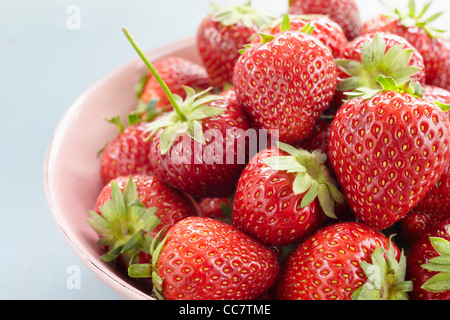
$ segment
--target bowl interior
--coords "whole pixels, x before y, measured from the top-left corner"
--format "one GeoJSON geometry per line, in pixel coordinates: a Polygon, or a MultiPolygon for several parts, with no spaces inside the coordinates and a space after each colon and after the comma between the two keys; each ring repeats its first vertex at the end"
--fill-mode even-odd
{"type": "MultiPolygon", "coordinates": [[[[98,82],[82,95],[68,110],[58,125],[48,148],[44,174],[44,178],[47,200],[54,219],[66,240],[83,263],[105,283],[123,297],[129,299],[151,299],[146,290],[145,281],[139,282],[129,278],[113,264],[106,263],[98,258],[103,253],[96,243],[98,239],[97,235],[86,222],[89,210],[93,209],[97,197],[102,185],[99,174],[99,167],[100,159],[96,156],[102,146],[116,134],[116,128],[103,119],[119,115],[123,117],[136,107],[137,101],[134,91],[134,87],[139,80],[145,67],[138,57],[137,58],[114,71],[98,82]]],[[[153,62],[170,55],[179,56],[200,64],[194,38],[187,38],[150,52],[148,55],[153,62]]]]}

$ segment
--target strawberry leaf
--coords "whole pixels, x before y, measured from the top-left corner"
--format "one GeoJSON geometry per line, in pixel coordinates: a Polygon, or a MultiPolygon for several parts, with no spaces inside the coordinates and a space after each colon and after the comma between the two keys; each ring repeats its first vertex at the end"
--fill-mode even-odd
{"type": "Polygon", "coordinates": [[[428,263],[422,265],[422,269],[423,268],[429,271],[436,272],[436,274],[423,284],[422,288],[427,291],[436,293],[445,291],[450,290],[450,241],[443,238],[437,237],[430,237],[430,242],[433,247],[439,256],[430,259],[428,263]]]}

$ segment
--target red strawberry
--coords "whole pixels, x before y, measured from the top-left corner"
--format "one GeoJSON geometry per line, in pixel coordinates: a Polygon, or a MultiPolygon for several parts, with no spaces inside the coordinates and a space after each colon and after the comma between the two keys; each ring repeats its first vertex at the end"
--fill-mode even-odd
{"type": "Polygon", "coordinates": [[[391,77],[398,83],[404,83],[411,80],[416,81],[424,85],[425,83],[425,70],[423,58],[417,50],[407,41],[403,38],[393,34],[380,32],[378,33],[364,35],[357,38],[348,44],[341,59],[337,60],[338,70],[338,83],[337,90],[343,92],[351,92],[360,87],[375,89],[379,89],[381,87],[376,80],[380,75],[391,77]]]}
{"type": "Polygon", "coordinates": [[[381,32],[388,32],[396,34],[404,38],[420,52],[424,60],[427,74],[427,78],[434,75],[442,66],[439,64],[440,56],[438,46],[440,41],[435,38],[444,31],[431,27],[431,23],[435,21],[442,13],[435,14],[429,17],[425,17],[430,6],[430,3],[427,3],[422,10],[416,10],[415,0],[409,0],[408,12],[403,12],[397,9],[388,15],[379,15],[367,21],[363,27],[363,34],[368,33],[381,32]]]}
{"type": "Polygon", "coordinates": [[[256,299],[265,292],[274,284],[279,272],[279,264],[277,258],[273,252],[229,224],[214,219],[199,217],[190,217],[179,222],[169,229],[168,234],[158,245],[154,245],[153,255],[155,258],[151,265],[134,265],[129,268],[129,274],[133,277],[152,277],[154,281],[154,293],[158,299],[174,300],[249,300],[256,299]]]}
{"type": "Polygon", "coordinates": [[[354,0],[326,0],[322,1],[312,0],[289,0],[289,14],[314,14],[327,15],[334,21],[340,25],[349,40],[352,40],[360,35],[362,23],[358,6],[354,0]]]}
{"type": "Polygon", "coordinates": [[[152,144],[149,155],[153,166],[155,175],[159,176],[169,185],[198,198],[213,197],[228,197],[233,194],[239,176],[247,161],[247,131],[250,127],[246,114],[235,102],[222,97],[211,95],[206,91],[197,93],[191,88],[185,87],[187,94],[184,100],[172,94],[166,84],[162,81],[154,67],[125,28],[124,32],[128,39],[150,70],[158,80],[174,110],[152,122],[147,128],[151,135],[152,144]]]}
{"type": "Polygon", "coordinates": [[[279,148],[273,147],[260,152],[250,161],[240,177],[234,199],[232,215],[232,224],[265,244],[282,246],[296,243],[312,232],[325,221],[324,211],[330,217],[336,218],[334,214],[335,202],[343,202],[343,197],[338,190],[324,163],[326,156],[318,151],[312,153],[280,143],[279,148]]]}
{"type": "Polygon", "coordinates": [[[199,210],[199,216],[217,219],[227,219],[231,214],[231,203],[230,198],[204,198],[198,201],[199,210]]]}
{"type": "MultiPolygon", "coordinates": [[[[423,93],[424,97],[432,101],[446,104],[450,104],[450,91],[446,89],[437,86],[429,85],[425,85],[423,89],[423,93]]],[[[449,115],[450,117],[450,113],[447,112],[449,115]]]]}
{"type": "MultiPolygon", "coordinates": [[[[188,86],[198,91],[202,91],[211,87],[212,83],[207,72],[204,67],[186,59],[175,56],[170,56],[157,61],[154,66],[173,94],[175,94],[185,98],[186,94],[183,86],[188,86]]],[[[141,80],[142,82],[137,90],[138,97],[143,105],[147,105],[152,100],[157,100],[156,109],[166,108],[170,109],[170,102],[166,96],[157,79],[153,76],[151,72],[147,70],[145,77],[141,80]]]]}
{"type": "Polygon", "coordinates": [[[339,110],[332,124],[330,135],[330,160],[340,183],[344,190],[348,204],[361,221],[380,229],[385,229],[398,221],[411,211],[433,186],[445,169],[450,158],[450,125],[448,117],[437,105],[426,99],[420,98],[406,85],[398,87],[393,79],[380,76],[377,81],[383,86],[383,90],[366,92],[365,97],[352,99],[339,110]]]}
{"type": "MultiPolygon", "coordinates": [[[[288,15],[281,19],[274,20],[270,25],[270,28],[266,28],[259,32],[265,35],[276,35],[283,31],[301,31],[307,28],[311,28],[310,34],[322,42],[332,53],[333,57],[338,58],[342,56],[348,41],[341,27],[335,22],[326,16],[320,15],[288,15]]],[[[255,37],[255,39],[251,42],[255,43],[259,41],[259,37],[255,37]]]]}
{"type": "Polygon", "coordinates": [[[102,189],[96,201],[95,209],[90,212],[91,218],[87,221],[100,236],[99,244],[107,247],[108,253],[102,256],[103,261],[113,261],[120,256],[126,266],[137,259],[141,262],[148,262],[149,252],[146,248],[146,244],[150,241],[149,236],[154,237],[165,226],[170,226],[182,219],[197,214],[191,199],[177,190],[169,187],[162,182],[159,178],[152,176],[133,175],[128,177],[119,177],[113,180],[102,189]]]}
{"type": "MultiPolygon", "coordinates": [[[[123,128],[123,124],[118,135],[106,145],[102,151],[100,163],[100,175],[104,186],[111,180],[121,176],[126,176],[136,174],[151,175],[154,171],[149,159],[150,141],[145,140],[147,138],[146,127],[148,123],[142,122],[123,128]]],[[[119,118],[115,118],[116,123],[119,118]]]]}
{"type": "Polygon", "coordinates": [[[268,23],[271,19],[267,14],[249,4],[241,5],[235,5],[231,4],[221,5],[213,4],[212,11],[208,16],[204,18],[199,27],[197,33],[197,46],[204,65],[215,87],[222,89],[231,84],[232,80],[235,63],[239,57],[239,52],[250,40],[261,27],[268,23]]]}
{"type": "Polygon", "coordinates": [[[239,102],[247,111],[259,128],[269,131],[278,131],[279,141],[291,144],[296,144],[310,135],[319,117],[327,108],[335,92],[336,80],[336,67],[330,51],[316,37],[297,31],[286,31],[279,34],[264,44],[255,44],[247,49],[241,56],[236,65],[233,83],[239,102]]]}
{"type": "Polygon", "coordinates": [[[427,83],[431,85],[441,87],[447,90],[450,90],[450,41],[447,39],[433,39],[432,46],[432,51],[429,57],[426,61],[427,75],[427,83]]]}
{"type": "Polygon", "coordinates": [[[407,278],[413,282],[413,290],[410,297],[414,300],[450,300],[450,275],[449,271],[450,265],[450,220],[445,220],[427,230],[415,243],[411,248],[408,255],[407,264],[408,268],[407,273],[407,278]]]}
{"type": "MultiPolygon", "coordinates": [[[[428,229],[442,221],[450,219],[450,210],[429,209],[425,209],[415,208],[402,219],[400,223],[402,238],[407,244],[411,245],[428,229]]],[[[423,201],[427,198],[425,197],[422,201],[423,201]]]]}
{"type": "Polygon", "coordinates": [[[405,300],[409,297],[406,292],[410,290],[412,284],[404,281],[405,265],[406,258],[399,251],[395,244],[375,229],[363,224],[351,222],[335,224],[319,230],[313,235],[298,246],[287,258],[282,265],[279,279],[277,283],[277,298],[284,300],[378,300],[405,300]]]}

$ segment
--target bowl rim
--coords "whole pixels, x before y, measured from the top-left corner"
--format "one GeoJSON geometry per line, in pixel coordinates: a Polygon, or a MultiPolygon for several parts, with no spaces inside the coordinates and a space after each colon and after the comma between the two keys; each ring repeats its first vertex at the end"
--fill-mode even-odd
{"type": "MultiPolygon", "coordinates": [[[[121,296],[128,299],[137,299],[154,300],[152,297],[125,281],[117,275],[113,273],[108,273],[95,259],[85,252],[76,240],[71,237],[67,227],[60,218],[55,204],[55,200],[51,191],[51,170],[50,165],[55,155],[54,142],[63,136],[65,124],[70,120],[72,115],[80,108],[84,99],[92,93],[99,87],[110,80],[116,74],[135,65],[140,62],[140,58],[137,57],[114,69],[98,80],[81,94],[64,113],[62,117],[58,122],[48,144],[44,162],[43,178],[45,195],[49,209],[55,223],[72,250],[84,265],[91,271],[105,284],[121,296]]],[[[147,52],[147,56],[154,60],[164,57],[177,50],[191,48],[196,37],[190,36],[162,46],[147,52]]]]}

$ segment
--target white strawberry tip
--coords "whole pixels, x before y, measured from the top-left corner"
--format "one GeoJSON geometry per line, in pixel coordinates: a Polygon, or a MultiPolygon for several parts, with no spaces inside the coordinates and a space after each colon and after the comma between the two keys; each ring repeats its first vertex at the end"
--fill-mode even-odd
{"type": "Polygon", "coordinates": [[[365,262],[364,261],[360,264],[367,278],[367,282],[352,294],[352,300],[409,300],[408,292],[411,292],[413,287],[412,281],[405,281],[406,271],[406,258],[402,250],[400,258],[397,262],[395,251],[390,236],[389,241],[389,247],[387,251],[383,247],[378,247],[371,255],[371,263],[365,262]]]}
{"type": "Polygon", "coordinates": [[[338,219],[334,212],[336,202],[343,205],[345,201],[344,195],[340,192],[336,182],[332,177],[328,169],[324,163],[327,159],[327,156],[319,150],[316,150],[311,153],[302,149],[297,149],[287,144],[279,142],[277,145],[279,149],[289,154],[289,156],[273,156],[263,160],[268,166],[275,170],[284,171],[288,173],[295,173],[296,177],[293,183],[293,190],[295,195],[304,194],[301,204],[302,209],[309,205],[317,198],[324,213],[331,218],[338,219]]]}
{"type": "Polygon", "coordinates": [[[150,253],[146,251],[147,244],[153,239],[149,235],[155,227],[162,223],[155,214],[157,208],[146,208],[139,199],[136,185],[131,177],[131,175],[123,192],[114,180],[111,183],[112,198],[107,201],[104,205],[100,207],[100,214],[94,211],[89,212],[91,218],[86,219],[90,226],[99,234],[100,238],[98,242],[98,246],[107,246],[109,251],[100,257],[104,262],[111,262],[122,256],[124,263],[128,265],[136,261],[138,254],[142,251],[150,253]]]}

